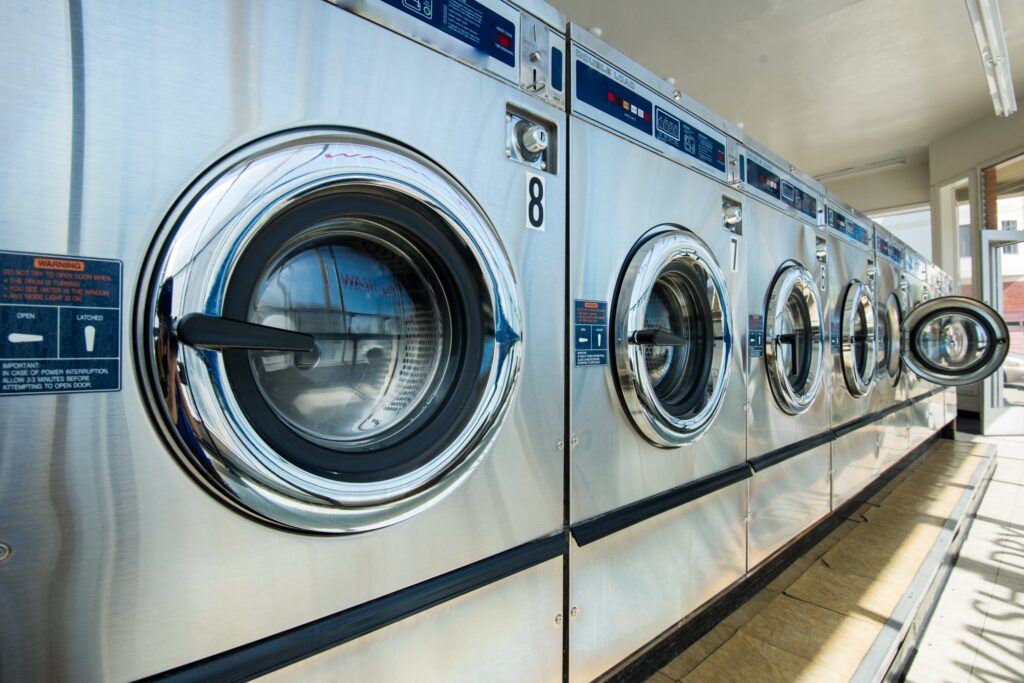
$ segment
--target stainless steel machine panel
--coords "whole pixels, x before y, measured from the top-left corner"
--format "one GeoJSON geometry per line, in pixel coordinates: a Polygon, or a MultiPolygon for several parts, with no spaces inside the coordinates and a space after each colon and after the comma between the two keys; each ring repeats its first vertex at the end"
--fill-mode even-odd
{"type": "MultiPolygon", "coordinates": [[[[539,99],[322,1],[205,3],[197,0],[171,4],[107,3],[59,4],[6,5],[0,12],[0,33],[26,66],[9,74],[0,107],[7,159],[0,191],[5,209],[4,250],[117,258],[123,262],[122,390],[108,393],[0,397],[0,519],[12,554],[0,568],[0,638],[5,652],[0,677],[7,679],[135,679],[212,655],[392,592],[561,529],[563,514],[563,356],[565,307],[555,285],[564,269],[564,170],[559,163],[542,173],[505,157],[509,107],[549,125],[554,159],[564,159],[563,113],[539,99]],[[211,496],[179,465],[145,405],[139,367],[129,360],[135,339],[131,305],[151,284],[137,280],[165,215],[195,179],[227,154],[267,135],[313,126],[338,126],[396,140],[444,168],[489,219],[512,265],[522,302],[524,350],[516,392],[486,458],[442,500],[403,522],[367,533],[334,537],[297,534],[257,522],[211,496]],[[546,177],[546,230],[529,229],[527,173],[546,177]]],[[[561,636],[538,622],[523,649],[548,654],[561,636]]],[[[562,581],[545,569],[528,581],[562,581]]]]}
{"type": "Polygon", "coordinates": [[[360,639],[310,658],[260,679],[267,681],[312,681],[349,680],[385,682],[403,680],[448,682],[505,681],[512,683],[559,680],[562,666],[562,625],[558,617],[562,610],[562,559],[557,559],[537,566],[376,631],[360,639]]]}
{"type": "MultiPolygon", "coordinates": [[[[906,248],[904,244],[879,225],[875,224],[875,260],[876,268],[875,287],[877,319],[877,380],[870,396],[871,412],[885,411],[907,399],[903,375],[907,372],[902,360],[901,327],[907,312],[907,284],[902,269],[906,248]]],[[[900,410],[887,415],[879,422],[879,470],[883,471],[893,464],[907,451],[909,432],[905,411],[900,410]]]]}
{"type": "Polygon", "coordinates": [[[829,471],[831,460],[830,444],[823,444],[757,473],[750,479],[748,523],[747,568],[752,569],[801,532],[829,512],[831,504],[829,471]]]}
{"type": "Polygon", "coordinates": [[[871,405],[869,395],[874,386],[876,363],[875,353],[876,345],[875,335],[876,319],[874,288],[875,267],[871,224],[860,219],[853,214],[827,204],[825,213],[829,234],[829,290],[828,307],[831,322],[832,372],[832,426],[837,427],[870,413],[871,405]]]}
{"type": "Polygon", "coordinates": [[[576,609],[576,617],[570,617],[569,680],[590,682],[690,613],[742,576],[745,568],[745,530],[743,520],[746,510],[747,482],[741,482],[583,547],[570,545],[570,609],[576,609]]]}
{"type": "Polygon", "coordinates": [[[758,201],[747,201],[744,226],[751,253],[758,257],[748,259],[747,284],[749,316],[740,323],[746,331],[748,374],[747,455],[748,459],[824,433],[830,426],[831,373],[832,361],[828,350],[829,318],[828,311],[827,236],[813,226],[758,201]],[[760,324],[759,329],[750,329],[750,320],[760,324]],[[787,345],[786,334],[795,339],[787,345]]]}
{"type": "MultiPolygon", "coordinates": [[[[831,423],[833,428],[839,428],[871,414],[870,392],[874,389],[876,368],[876,331],[874,240],[870,222],[862,219],[845,207],[828,202],[825,208],[825,223],[829,232],[829,310],[831,323],[832,375],[831,423]]],[[[866,425],[840,436],[832,444],[832,507],[842,503],[873,479],[877,471],[878,431],[876,425],[866,425]]]]}
{"type": "Polygon", "coordinates": [[[832,442],[832,508],[840,506],[876,478],[879,472],[879,460],[878,460],[881,423],[874,422],[842,435],[832,442]]]}
{"type": "MultiPolygon", "coordinates": [[[[570,277],[570,298],[579,301],[615,302],[621,274],[632,252],[651,230],[660,226],[676,226],[689,230],[706,244],[724,277],[725,303],[734,320],[742,318],[746,312],[744,280],[745,241],[723,226],[722,197],[740,198],[726,187],[574,117],[570,119],[571,150],[570,277]]],[[[743,462],[745,457],[744,384],[741,344],[732,342],[722,403],[710,427],[694,440],[671,449],[653,444],[625,410],[612,365],[571,365],[571,429],[575,445],[571,452],[570,522],[581,521],[743,462]]],[[[611,338],[610,356],[618,340],[611,338]]]]}

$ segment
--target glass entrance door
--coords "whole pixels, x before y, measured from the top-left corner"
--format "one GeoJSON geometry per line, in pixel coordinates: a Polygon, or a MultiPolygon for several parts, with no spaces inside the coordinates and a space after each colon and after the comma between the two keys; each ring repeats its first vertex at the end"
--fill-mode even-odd
{"type": "Polygon", "coordinates": [[[984,298],[1005,319],[1010,335],[1010,346],[1008,355],[1001,369],[984,382],[981,420],[983,433],[989,435],[1024,434],[1024,256],[1020,252],[1020,245],[1024,240],[1024,230],[982,230],[982,267],[984,298]]]}

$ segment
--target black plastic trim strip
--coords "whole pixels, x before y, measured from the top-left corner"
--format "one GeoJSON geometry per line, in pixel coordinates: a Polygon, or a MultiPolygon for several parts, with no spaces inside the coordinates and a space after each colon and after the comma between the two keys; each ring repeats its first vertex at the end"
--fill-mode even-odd
{"type": "Polygon", "coordinates": [[[753,472],[747,463],[743,463],[627,505],[579,523],[571,527],[571,533],[579,546],[584,546],[663,513],[751,477],[753,472]]]}
{"type": "Polygon", "coordinates": [[[835,439],[835,433],[830,430],[755,457],[748,461],[754,472],[758,472],[820,446],[829,443],[835,439]]]}
{"type": "Polygon", "coordinates": [[[177,682],[249,680],[320,653],[517,573],[565,555],[568,549],[567,535],[560,534],[532,541],[456,570],[344,611],[308,623],[263,639],[145,679],[177,682]]]}
{"type": "Polygon", "coordinates": [[[838,438],[858,429],[873,423],[895,412],[911,405],[911,401],[902,401],[892,405],[887,408],[856,419],[846,423],[834,429],[835,438],[838,438]]]}

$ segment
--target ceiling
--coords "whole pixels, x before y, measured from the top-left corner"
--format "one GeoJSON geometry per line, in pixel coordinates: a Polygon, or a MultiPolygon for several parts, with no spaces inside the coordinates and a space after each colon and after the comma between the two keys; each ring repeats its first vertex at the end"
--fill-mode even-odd
{"type": "MultiPolygon", "coordinates": [[[[909,163],[924,159],[928,144],[994,111],[964,0],[635,0],[552,0],[574,23],[603,29],[601,38],[656,73],[677,79],[677,87],[723,116],[743,125],[750,135],[812,175],[906,155],[909,163]]],[[[1005,0],[1000,4],[1017,97],[1024,95],[1024,1],[1005,0]]]]}

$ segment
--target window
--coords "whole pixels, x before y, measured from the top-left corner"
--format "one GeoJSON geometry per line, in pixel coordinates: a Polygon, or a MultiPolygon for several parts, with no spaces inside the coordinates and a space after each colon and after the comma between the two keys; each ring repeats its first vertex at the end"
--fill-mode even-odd
{"type": "Polygon", "coordinates": [[[876,221],[915,250],[927,258],[932,259],[931,220],[930,208],[926,207],[887,215],[878,215],[873,217],[876,221]]]}

